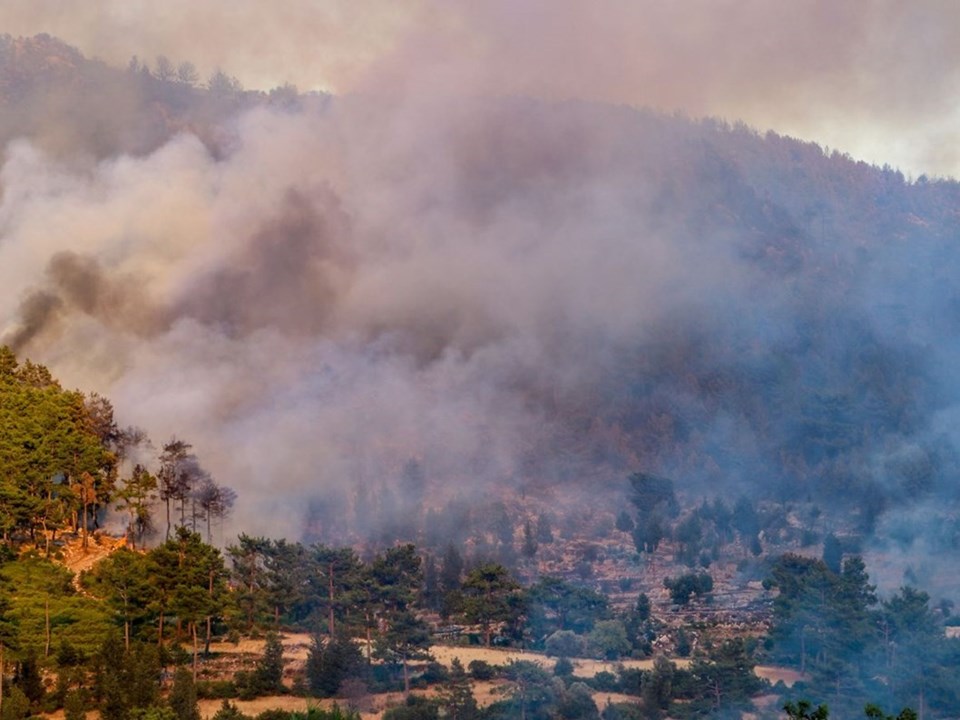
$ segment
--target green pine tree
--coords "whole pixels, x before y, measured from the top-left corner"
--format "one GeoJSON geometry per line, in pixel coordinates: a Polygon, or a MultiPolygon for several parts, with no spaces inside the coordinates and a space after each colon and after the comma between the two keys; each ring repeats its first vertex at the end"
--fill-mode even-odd
{"type": "Polygon", "coordinates": [[[198,704],[197,691],[191,672],[186,668],[182,666],[176,670],[169,698],[169,705],[178,720],[201,720],[198,704]]]}

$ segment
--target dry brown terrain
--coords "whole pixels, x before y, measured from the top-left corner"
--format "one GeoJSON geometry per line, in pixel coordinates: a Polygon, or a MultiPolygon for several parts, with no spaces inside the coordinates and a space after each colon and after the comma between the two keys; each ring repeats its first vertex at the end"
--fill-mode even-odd
{"type": "MultiPolygon", "coordinates": [[[[342,708],[346,703],[342,700],[336,701],[331,699],[320,700],[288,696],[269,696],[247,701],[236,700],[232,702],[239,710],[248,715],[254,716],[266,710],[277,709],[288,711],[304,711],[309,707],[317,707],[328,709],[338,702],[342,708]]],[[[402,693],[386,693],[369,696],[366,700],[371,708],[360,713],[363,720],[375,720],[381,717],[383,712],[387,707],[402,704],[404,697],[402,693]]],[[[205,720],[211,718],[221,706],[222,700],[201,700],[199,704],[201,715],[205,720]]]]}
{"type": "MultiPolygon", "coordinates": [[[[756,588],[732,592],[732,572],[726,573],[715,567],[720,601],[715,605],[681,613],[672,608],[658,579],[669,573],[671,559],[666,554],[639,567],[625,561],[620,543],[608,541],[603,548],[608,557],[594,565],[596,579],[610,595],[616,595],[615,579],[636,574],[636,584],[645,588],[668,621],[681,622],[689,619],[685,615],[709,615],[718,628],[726,622],[742,633],[745,629],[738,621],[743,604],[761,594],[756,588]]],[[[496,666],[522,660],[536,663],[550,671],[557,660],[539,653],[510,649],[439,645],[430,648],[434,658],[448,668],[457,657],[465,668],[471,661],[481,660],[496,666]]],[[[243,639],[236,643],[221,641],[212,643],[211,650],[220,657],[200,673],[207,678],[228,677],[240,669],[251,669],[263,652],[265,639],[243,639]]],[[[88,549],[84,551],[76,541],[64,547],[64,564],[78,574],[123,545],[123,540],[101,535],[97,537],[91,536],[88,549]]],[[[308,699],[284,695],[234,702],[241,711],[252,716],[268,709],[305,710],[310,706],[331,707],[335,701],[308,699]]],[[[312,637],[306,633],[286,633],[282,635],[288,685],[303,668],[308,656],[312,637]]],[[[587,658],[571,658],[575,677],[589,678],[603,671],[615,673],[619,667],[648,670],[653,667],[653,659],[610,662],[587,658]]],[[[386,708],[403,702],[403,693],[385,693],[367,696],[355,701],[365,720],[379,719],[386,708]]],[[[481,706],[487,706],[503,696],[507,684],[503,681],[473,682],[474,697],[481,706]]],[[[757,667],[757,675],[775,683],[781,679],[789,686],[801,678],[800,674],[786,668],[757,667]]],[[[593,699],[601,709],[609,702],[636,702],[636,698],[618,693],[596,692],[593,699]]],[[[557,569],[572,564],[573,558],[564,556],[570,545],[558,543],[553,549],[557,569]]],[[[211,718],[221,706],[221,700],[202,700],[199,707],[204,718],[211,718]]],[[[618,598],[625,606],[635,595],[635,589],[618,598]]],[[[682,668],[690,665],[689,659],[677,658],[672,661],[682,668]]],[[[431,696],[436,691],[431,688],[417,693],[431,696]]],[[[669,653],[670,646],[660,649],[669,653]]]]}
{"type": "MultiPolygon", "coordinates": [[[[430,651],[437,662],[449,668],[456,657],[465,668],[471,661],[480,660],[496,666],[519,660],[533,662],[549,670],[557,660],[540,653],[508,649],[461,646],[435,645],[430,651]]],[[[276,696],[247,701],[236,701],[237,708],[248,714],[254,715],[267,709],[304,710],[309,706],[330,707],[334,702],[330,700],[321,701],[287,696],[276,696]]],[[[619,667],[648,670],[653,667],[653,659],[631,660],[611,662],[587,658],[572,658],[575,676],[585,678],[592,677],[602,671],[616,673],[619,667]]],[[[262,653],[265,640],[244,639],[238,643],[216,642],[211,645],[212,651],[225,655],[240,656],[251,663],[262,653]]],[[[304,633],[290,633],[281,636],[289,668],[300,667],[306,661],[311,637],[304,633]]],[[[365,700],[370,711],[362,713],[364,720],[379,718],[385,708],[404,702],[402,693],[369,694],[365,700]]],[[[789,668],[774,666],[757,666],[756,675],[774,684],[782,680],[788,687],[803,679],[803,675],[789,668]]],[[[489,705],[501,697],[505,683],[501,681],[473,682],[474,697],[481,706],[489,705]]],[[[600,709],[610,702],[636,702],[637,698],[618,693],[595,692],[594,699],[600,709]]],[[[201,712],[206,719],[213,716],[222,701],[206,700],[201,702],[201,712]]],[[[680,667],[688,667],[691,661],[685,657],[671,660],[680,667]]],[[[431,690],[415,692],[429,696],[435,692],[431,690]]]]}
{"type": "Polygon", "coordinates": [[[83,548],[81,538],[72,539],[64,543],[62,547],[63,556],[62,564],[75,574],[74,585],[79,591],[81,573],[92,568],[96,563],[105,558],[118,549],[126,546],[126,537],[114,537],[103,533],[98,532],[89,534],[87,548],[83,548]]]}
{"type": "Polygon", "coordinates": [[[755,666],[755,674],[759,677],[768,680],[771,684],[775,684],[779,681],[783,681],[787,687],[792,687],[796,682],[807,679],[803,674],[795,670],[789,668],[777,666],[755,666]]]}
{"type": "MultiPolygon", "coordinates": [[[[448,667],[456,657],[466,667],[472,660],[481,660],[494,665],[502,665],[519,660],[534,662],[547,669],[552,668],[557,659],[538,653],[492,648],[470,647],[432,646],[431,653],[437,661],[448,667]]],[[[344,700],[323,700],[282,695],[257,698],[249,701],[236,700],[230,701],[246,715],[255,716],[267,709],[280,709],[288,711],[304,711],[309,707],[331,708],[337,701],[342,707],[349,704],[344,700]]],[[[615,672],[618,666],[640,669],[650,669],[654,665],[651,659],[608,662],[585,658],[573,658],[574,674],[578,677],[591,677],[601,671],[615,672]]],[[[369,694],[358,701],[363,720],[379,720],[386,708],[401,704],[405,698],[402,692],[369,694]]],[[[243,639],[239,643],[221,642],[212,643],[211,649],[218,654],[236,657],[252,664],[263,652],[264,640],[243,639]]],[[[304,633],[290,633],[282,636],[288,668],[302,665],[306,660],[311,637],[304,633]]],[[[472,684],[474,696],[480,706],[485,707],[502,698],[507,684],[502,681],[477,681],[472,684]]],[[[790,687],[804,676],[792,669],[774,666],[758,666],[755,674],[774,683],[781,680],[790,687]]],[[[611,703],[635,703],[638,698],[620,693],[596,692],[592,696],[600,709],[611,703]]],[[[208,720],[221,708],[222,700],[201,700],[199,704],[202,717],[208,720]]],[[[681,667],[689,667],[690,659],[678,658],[672,660],[681,667]]],[[[437,691],[433,688],[425,690],[415,690],[415,694],[431,696],[437,691]]],[[[46,716],[50,720],[62,720],[64,714],[60,711],[46,716]]],[[[96,720],[98,713],[88,713],[88,720],[96,720]]]]}
{"type": "MultiPolygon", "coordinates": [[[[311,640],[310,633],[283,633],[281,637],[284,650],[284,658],[289,662],[305,662],[308,656],[311,640]]],[[[265,643],[265,639],[243,639],[236,643],[225,641],[212,642],[210,649],[215,653],[229,655],[237,654],[258,657],[262,654],[265,643]]]]}
{"type": "MultiPolygon", "coordinates": [[[[438,645],[431,648],[431,653],[438,662],[449,668],[456,657],[465,668],[472,660],[481,660],[494,665],[501,665],[520,660],[533,662],[549,670],[555,665],[556,659],[539,653],[507,649],[476,647],[458,647],[438,645]]],[[[304,710],[311,705],[326,708],[333,705],[334,700],[318,700],[286,696],[270,696],[248,701],[232,701],[243,713],[255,715],[267,709],[304,710]]],[[[653,665],[652,659],[609,662],[586,658],[572,658],[576,677],[592,677],[600,671],[616,672],[618,666],[649,670],[653,665]]],[[[238,643],[214,642],[210,649],[219,654],[241,658],[251,665],[262,653],[265,640],[244,639],[238,643]]],[[[292,633],[281,636],[289,669],[302,665],[306,661],[311,636],[303,633],[292,633]]],[[[380,718],[385,709],[403,702],[403,693],[385,693],[366,696],[363,700],[365,711],[360,714],[366,720],[380,718]]],[[[502,697],[507,683],[500,681],[477,681],[472,684],[474,696],[481,707],[489,705],[502,697]]],[[[636,702],[637,698],[618,693],[596,692],[593,699],[601,709],[609,702],[636,702]]],[[[221,700],[203,700],[199,705],[204,718],[211,718],[221,706],[221,700]]],[[[672,661],[685,668],[691,662],[687,659],[679,658],[672,661]]],[[[432,689],[416,690],[416,694],[431,696],[436,692],[432,689]]]]}
{"type": "MultiPolygon", "coordinates": [[[[431,653],[438,663],[450,667],[454,658],[458,658],[465,668],[472,660],[481,660],[494,665],[501,665],[520,660],[534,662],[549,670],[557,660],[539,653],[483,647],[455,647],[438,645],[431,648],[431,653]]],[[[248,701],[232,701],[242,712],[253,716],[268,709],[305,710],[311,706],[327,708],[334,704],[334,700],[316,700],[285,695],[264,697],[248,701]]],[[[252,665],[263,652],[265,641],[261,639],[244,639],[237,643],[220,641],[211,644],[211,650],[227,658],[235,658],[247,665],[252,665]]],[[[621,663],[614,663],[585,658],[573,658],[574,674],[578,677],[591,677],[601,671],[615,672],[618,665],[631,668],[648,669],[654,664],[652,660],[626,660],[621,663]]],[[[282,639],[288,670],[302,666],[306,660],[311,640],[309,635],[304,633],[284,633],[282,639]]],[[[403,702],[403,693],[384,693],[367,695],[362,701],[364,720],[380,718],[385,709],[403,702]]],[[[502,681],[477,681],[472,684],[474,696],[481,707],[489,705],[503,696],[506,683],[502,681]]],[[[635,702],[636,698],[617,693],[597,692],[593,695],[599,707],[604,707],[609,702],[635,702]]],[[[206,719],[212,717],[221,706],[221,700],[201,700],[200,705],[201,715],[206,719]]],[[[432,688],[414,693],[430,696],[436,692],[432,688]]],[[[677,658],[676,663],[681,666],[689,665],[689,660],[677,658]]]]}
{"type": "MultiPolygon", "coordinates": [[[[494,665],[504,665],[512,661],[524,660],[536,663],[550,670],[556,662],[556,658],[549,657],[541,653],[471,646],[467,647],[433,646],[431,652],[437,661],[449,668],[454,658],[458,658],[465,668],[472,660],[481,660],[494,665]]],[[[586,658],[571,658],[574,668],[574,675],[580,677],[592,677],[601,671],[616,672],[617,667],[621,667],[647,670],[653,668],[653,659],[625,660],[612,662],[586,658]]],[[[684,658],[676,658],[671,660],[680,667],[688,667],[691,660],[684,658]]]]}

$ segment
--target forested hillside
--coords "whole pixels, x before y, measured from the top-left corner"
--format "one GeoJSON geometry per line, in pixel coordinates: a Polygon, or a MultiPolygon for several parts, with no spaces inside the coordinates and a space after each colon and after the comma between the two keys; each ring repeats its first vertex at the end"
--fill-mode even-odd
{"type": "Polygon", "coordinates": [[[48,36],[2,39],[0,137],[16,141],[6,149],[3,253],[32,261],[8,281],[3,340],[118,400],[134,422],[159,438],[182,434],[201,441],[211,469],[240,490],[239,515],[266,533],[276,517],[262,511],[260,468],[232,451],[237,441],[258,452],[293,444],[298,452],[273,454],[271,476],[282,479],[300,529],[332,541],[376,535],[387,524],[414,525],[476,487],[495,487],[509,495],[526,488],[585,487],[614,503],[628,473],[639,470],[673,477],[682,493],[803,500],[838,509],[869,534],[881,520],[906,551],[952,549],[952,513],[940,513],[938,533],[923,535],[922,512],[954,507],[957,460],[953,435],[956,242],[960,187],[953,181],[905,178],[895,169],[871,167],[833,150],[736,125],[591,104],[469,98],[449,117],[415,105],[402,108],[417,130],[390,124],[378,98],[303,96],[290,87],[247,93],[224,71],[201,80],[187,59],[132,60],[128,69],[107,67],[48,36]],[[176,373],[205,392],[172,396],[150,409],[151,387],[178,385],[176,373]],[[260,163],[272,164],[277,182],[255,203],[247,185],[260,163]],[[74,207],[70,231],[46,226],[53,207],[74,207]],[[172,195],[154,182],[161,178],[188,190],[172,195]],[[170,377],[147,358],[165,358],[170,377]]]}
{"type": "MultiPolygon", "coordinates": [[[[274,693],[343,699],[419,691],[389,717],[598,717],[623,717],[776,716],[782,703],[810,696],[854,717],[869,701],[951,717],[959,712],[957,640],[947,636],[960,576],[953,571],[960,538],[957,361],[960,183],[865,164],[837,151],[728,122],[585,102],[423,92],[329,96],[288,87],[248,92],[223,69],[201,79],[187,58],[132,59],[127,68],[108,67],[49,36],[0,38],[0,525],[3,549],[0,720],[63,708],[69,720],[94,707],[108,720],[196,720],[191,693],[237,700],[274,693]],[[499,667],[431,662],[427,654],[440,643],[539,653],[499,667]],[[286,669],[280,638],[270,635],[262,657],[245,665],[219,646],[272,633],[309,633],[309,654],[286,669]],[[798,683],[771,687],[753,669],[760,663],[798,683]],[[69,563],[98,553],[110,556],[74,577],[69,563]],[[588,677],[583,655],[615,663],[588,677]]],[[[238,708],[225,704],[219,720],[237,720],[238,708]]]]}
{"type": "MultiPolygon", "coordinates": [[[[63,372],[117,398],[136,423],[163,438],[179,432],[202,441],[213,470],[241,489],[240,515],[266,532],[275,516],[256,511],[263,473],[231,451],[237,441],[263,452],[292,442],[299,450],[271,457],[303,532],[322,532],[327,540],[366,536],[387,522],[411,523],[402,473],[414,459],[434,509],[475,487],[499,487],[506,493],[547,486],[621,492],[623,476],[639,469],[672,477],[683,492],[806,500],[839,509],[870,533],[888,508],[909,513],[952,507],[957,462],[950,422],[957,394],[953,377],[958,185],[951,181],[907,180],[895,169],[866,166],[836,151],[736,125],[588,104],[469,98],[451,117],[408,106],[416,131],[389,124],[377,98],[304,96],[288,86],[269,93],[244,91],[224,72],[201,82],[186,61],[133,62],[125,71],[105,66],[48,37],[3,40],[1,136],[18,140],[5,151],[5,233],[0,250],[32,260],[10,283],[4,340],[16,350],[54,361],[63,372]],[[156,357],[205,390],[149,408],[150,387],[178,384],[152,363],[156,357]],[[74,215],[70,234],[46,227],[49,209],[66,197],[74,215]],[[253,203],[249,183],[265,161],[278,179],[253,203]]],[[[905,546],[952,544],[950,527],[930,538],[912,537],[927,524],[887,517],[905,546]]]]}
{"type": "Polygon", "coordinates": [[[27,361],[21,364],[8,347],[0,347],[0,460],[2,531],[5,542],[15,543],[26,538],[48,553],[59,532],[79,532],[86,549],[88,530],[100,528],[99,522],[111,508],[120,513],[133,546],[155,532],[163,530],[156,503],[162,503],[166,510],[166,537],[171,534],[171,508],[178,526],[207,531],[208,542],[211,536],[211,522],[228,514],[236,493],[217,484],[198,462],[188,443],[175,439],[164,445],[158,457],[153,458],[155,476],[136,457],[153,449],[149,440],[138,427],[119,428],[110,401],[98,395],[64,390],[46,367],[27,361]]]}
{"type": "MultiPolygon", "coordinates": [[[[377,543],[356,548],[243,534],[222,551],[211,545],[211,525],[229,511],[234,493],[214,482],[182,440],[154,449],[139,429],[120,430],[108,399],[64,389],[44,366],[18,359],[4,347],[0,383],[4,530],[0,568],[0,677],[13,670],[1,713],[14,720],[31,713],[96,708],[109,720],[168,712],[182,720],[194,717],[196,699],[339,698],[353,711],[409,698],[384,718],[435,718],[441,711],[476,718],[544,717],[595,718],[605,698],[604,717],[696,717],[753,709],[807,695],[828,700],[843,713],[854,714],[865,704],[917,705],[939,714],[959,709],[957,640],[946,637],[945,627],[957,624],[952,602],[909,586],[880,600],[857,551],[858,536],[820,536],[821,516],[807,505],[757,503],[742,495],[731,508],[719,497],[695,507],[681,506],[672,480],[636,472],[616,517],[595,508],[559,517],[549,512],[520,521],[503,505],[454,507],[428,516],[424,534],[411,524],[386,524],[377,543]],[[229,645],[267,633],[266,645],[255,660],[230,653],[229,645]],[[470,660],[468,672],[458,658],[492,646],[532,653],[519,660],[508,653],[470,660]],[[279,633],[310,639],[305,655],[285,656],[279,633]],[[763,672],[794,678],[794,687],[766,682],[757,664],[777,663],[763,672]],[[98,526],[105,519],[125,529],[118,545],[98,526]]],[[[407,465],[404,488],[414,494],[422,479],[417,464],[407,465]]],[[[226,703],[222,714],[240,712],[226,703]]]]}
{"type": "Polygon", "coordinates": [[[165,57],[148,66],[134,57],[126,70],[84,57],[79,51],[48,35],[18,39],[5,34],[0,37],[0,105],[4,109],[0,126],[0,144],[27,137],[52,155],[68,158],[80,152],[104,159],[122,153],[141,155],[155,150],[180,131],[199,134],[214,149],[217,145],[217,126],[242,109],[260,102],[297,102],[294,89],[279,89],[268,98],[244,93],[237,80],[222,72],[210,78],[200,78],[190,61],[174,62],[165,57]]]}

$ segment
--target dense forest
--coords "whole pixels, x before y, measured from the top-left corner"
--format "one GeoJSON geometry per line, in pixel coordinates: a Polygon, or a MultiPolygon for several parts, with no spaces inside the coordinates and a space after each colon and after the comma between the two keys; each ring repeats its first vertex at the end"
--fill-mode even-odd
{"type": "Polygon", "coordinates": [[[33,38],[0,37],[0,381],[0,720],[62,710],[72,720],[95,708],[105,720],[197,720],[197,698],[224,700],[217,720],[240,720],[239,702],[262,696],[337,698],[337,709],[310,707],[307,718],[354,717],[371,695],[400,694],[387,718],[566,718],[807,717],[882,717],[909,707],[934,718],[960,715],[960,641],[952,636],[958,521],[956,406],[960,184],[867,165],[842,153],[738,124],[591,103],[463,96],[448,104],[405,98],[246,90],[224,70],[202,80],[190,61],[160,57],[115,69],[43,34],[33,38]],[[440,662],[443,647],[507,649],[503,662],[440,662]],[[224,647],[255,641],[259,657],[238,665],[224,647]],[[282,638],[309,635],[304,657],[294,661],[282,638]],[[758,667],[792,675],[771,682],[758,667]],[[588,657],[608,665],[585,674],[588,657]]]}

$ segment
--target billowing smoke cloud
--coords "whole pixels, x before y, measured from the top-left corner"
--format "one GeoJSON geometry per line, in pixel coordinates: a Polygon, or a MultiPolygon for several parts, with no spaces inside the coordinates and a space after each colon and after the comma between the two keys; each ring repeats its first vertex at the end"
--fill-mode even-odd
{"type": "MultiPolygon", "coordinates": [[[[488,487],[572,480],[596,493],[640,467],[671,473],[687,488],[731,494],[745,488],[789,496],[858,495],[872,483],[906,488],[914,473],[897,457],[926,456],[931,467],[920,491],[948,490],[952,459],[931,445],[933,411],[951,406],[950,395],[933,400],[936,374],[918,353],[937,326],[918,322],[912,340],[897,329],[895,317],[941,317],[946,296],[920,293],[894,247],[864,244],[864,228],[913,229],[909,215],[877,216],[872,199],[835,208],[828,196],[767,187],[785,207],[758,195],[754,184],[771,172],[756,137],[605,106],[525,100],[412,95],[359,96],[307,103],[299,112],[256,108],[232,119],[216,154],[191,134],[180,134],[146,156],[53,160],[25,141],[9,145],[0,178],[0,285],[4,286],[3,341],[50,365],[67,383],[110,396],[124,421],[145,427],[158,444],[175,434],[191,442],[218,481],[239,490],[238,526],[274,534],[339,517],[338,535],[364,525],[361,497],[385,497],[412,457],[424,467],[433,503],[488,487]]],[[[954,261],[924,238],[913,254],[948,278],[954,261]]],[[[817,150],[808,149],[812,168],[831,162],[817,150]]],[[[938,221],[936,204],[920,212],[938,221]]]]}
{"type": "MultiPolygon", "coordinates": [[[[785,61],[748,84],[742,71],[767,57],[757,46],[730,48],[714,36],[719,11],[705,4],[686,24],[667,6],[617,6],[609,17],[546,11],[534,3],[439,7],[429,26],[396,37],[391,51],[350,76],[349,87],[365,91],[333,99],[303,98],[300,110],[251,109],[187,127],[157,147],[152,136],[131,155],[117,154],[106,141],[91,152],[78,133],[48,155],[26,139],[7,145],[0,177],[0,340],[52,368],[66,383],[110,396],[123,422],[141,425],[160,444],[174,434],[190,442],[218,481],[239,490],[236,528],[292,537],[306,527],[331,537],[366,529],[380,516],[363,502],[390,494],[411,457],[424,467],[432,504],[499,484],[515,487],[572,480],[595,495],[640,467],[666,472],[688,487],[731,495],[746,487],[784,497],[931,497],[952,503],[956,424],[948,421],[957,396],[947,372],[955,347],[928,352],[933,339],[953,328],[949,284],[960,270],[942,235],[957,202],[955,185],[909,190],[898,177],[825,156],[818,148],[607,106],[569,98],[616,100],[644,91],[642,103],[710,109],[719,97],[746,108],[765,92],[789,110],[778,76],[821,99],[828,88],[785,61]],[[657,50],[656,27],[691,36],[674,48],[688,59],[675,65],[657,50]],[[610,58],[576,36],[578,27],[610,38],[610,58]],[[614,73],[613,56],[643,73],[614,73]],[[935,279],[917,289],[917,271],[935,279]]],[[[856,9],[824,10],[812,19],[769,5],[741,17],[735,6],[730,19],[811,28],[834,21],[854,40],[873,35],[856,9]]],[[[845,78],[862,66],[862,41],[833,57],[801,42],[790,52],[818,57],[845,78]]],[[[873,5],[879,19],[894,11],[873,5]]]]}
{"type": "Polygon", "coordinates": [[[229,156],[217,160],[193,136],[181,135],[143,158],[117,157],[78,168],[56,163],[25,143],[10,145],[2,174],[0,281],[5,288],[6,343],[51,365],[67,383],[102,392],[113,400],[121,419],[145,427],[158,443],[175,434],[191,442],[219,481],[239,489],[241,526],[266,533],[298,525],[311,501],[336,496],[351,504],[358,487],[391,484],[408,458],[421,460],[440,498],[493,482],[517,483],[575,466],[549,457],[572,429],[550,412],[585,402],[615,361],[617,345],[631,345],[664,311],[716,296],[738,270],[722,251],[683,241],[671,228],[647,220],[650,193],[640,174],[618,159],[607,130],[593,132],[589,113],[563,113],[543,126],[540,106],[467,103],[443,118],[429,102],[392,116],[371,100],[344,101],[293,115],[258,109],[237,119],[229,156]],[[295,518],[280,525],[279,511],[295,518]],[[633,174],[636,186],[616,176],[633,174]]]}
{"type": "Polygon", "coordinates": [[[324,88],[340,93],[376,90],[436,93],[438,88],[560,99],[591,100],[742,119],[755,126],[806,137],[881,164],[886,162],[913,173],[957,174],[955,98],[960,87],[960,8],[949,0],[902,3],[879,0],[840,4],[826,0],[774,3],[763,0],[697,0],[681,3],[612,0],[586,4],[574,0],[369,2],[365,4],[293,0],[269,7],[252,0],[134,4],[117,0],[65,5],[55,0],[7,0],[0,9],[0,26],[12,33],[52,32],[90,53],[122,66],[134,54],[152,63],[156,54],[195,62],[205,78],[219,65],[254,87],[271,87],[290,80],[303,89],[324,88]]]}

